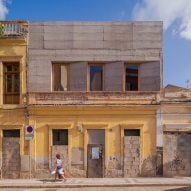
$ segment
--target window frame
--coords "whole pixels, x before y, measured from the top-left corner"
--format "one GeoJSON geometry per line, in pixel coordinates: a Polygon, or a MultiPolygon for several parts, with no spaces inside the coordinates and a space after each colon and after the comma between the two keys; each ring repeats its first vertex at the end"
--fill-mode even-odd
{"type": "Polygon", "coordinates": [[[69,63],[67,62],[52,62],[52,81],[51,79],[52,85],[51,86],[52,92],[64,92],[69,91],[69,86],[70,88],[69,81],[69,63]],[[54,79],[55,74],[55,70],[54,65],[65,65],[66,67],[67,78],[67,82],[66,89],[68,90],[54,90],[55,82],[55,77],[54,79]]]}
{"type": "Polygon", "coordinates": [[[69,144],[69,133],[68,129],[52,129],[52,145],[55,146],[68,146],[69,144]],[[54,133],[61,133],[62,132],[66,132],[67,136],[67,141],[66,139],[67,144],[61,144],[63,142],[60,140],[58,141],[54,140],[54,133]],[[60,144],[55,144],[56,143],[57,143],[60,142],[60,144]]]}
{"type": "Polygon", "coordinates": [[[88,91],[91,92],[103,92],[105,88],[104,80],[105,72],[104,74],[105,70],[105,63],[102,62],[98,63],[100,62],[94,63],[90,62],[89,64],[88,62],[88,84],[87,88],[88,86],[88,91]],[[91,71],[90,70],[91,66],[100,66],[101,64],[102,68],[102,85],[101,83],[102,87],[102,90],[91,90],[91,71]]]}
{"type": "Polygon", "coordinates": [[[124,91],[127,92],[135,92],[140,91],[140,63],[134,63],[132,62],[128,63],[130,62],[125,62],[124,65],[124,91]],[[138,85],[137,83],[138,89],[136,90],[126,90],[126,67],[127,65],[132,66],[137,66],[138,72],[138,83],[137,81],[138,85]]]}
{"type": "Polygon", "coordinates": [[[3,77],[3,104],[20,104],[21,88],[21,63],[18,61],[2,61],[3,77]],[[18,74],[19,78],[19,88],[18,92],[12,90],[15,89],[15,74],[18,74]],[[7,81],[7,76],[10,75],[11,75],[11,92],[8,92],[7,89],[8,84],[7,81]],[[6,96],[11,96],[11,103],[6,103],[6,96]],[[18,65],[18,71],[13,71],[13,65],[18,65]],[[11,65],[12,70],[11,71],[7,71],[7,66],[10,65],[11,65]],[[18,96],[18,102],[15,103],[14,101],[14,97],[15,97],[18,96]]]}

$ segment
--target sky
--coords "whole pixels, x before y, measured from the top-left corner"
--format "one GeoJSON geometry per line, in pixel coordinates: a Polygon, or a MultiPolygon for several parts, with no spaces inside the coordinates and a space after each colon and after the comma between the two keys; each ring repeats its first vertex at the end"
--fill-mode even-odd
{"type": "Polygon", "coordinates": [[[41,21],[125,21],[130,21],[143,20],[141,21],[156,20],[163,21],[164,25],[163,44],[163,85],[171,84],[184,87],[191,86],[191,0],[0,0],[0,20],[18,20],[41,21]]]}

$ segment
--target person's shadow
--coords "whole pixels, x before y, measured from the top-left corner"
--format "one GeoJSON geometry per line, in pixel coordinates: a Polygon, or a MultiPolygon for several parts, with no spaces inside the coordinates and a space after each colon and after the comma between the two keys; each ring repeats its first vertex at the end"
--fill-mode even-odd
{"type": "Polygon", "coordinates": [[[164,191],[191,191],[191,186],[187,187],[182,187],[180,188],[168,189],[164,191]]]}

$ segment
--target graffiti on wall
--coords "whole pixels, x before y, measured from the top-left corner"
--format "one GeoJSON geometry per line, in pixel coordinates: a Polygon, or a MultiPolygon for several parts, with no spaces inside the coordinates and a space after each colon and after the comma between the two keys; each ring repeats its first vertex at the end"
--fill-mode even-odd
{"type": "Polygon", "coordinates": [[[176,156],[174,160],[170,163],[170,169],[171,171],[184,170],[185,168],[185,166],[183,162],[182,158],[181,158],[177,156],[176,156]]]}

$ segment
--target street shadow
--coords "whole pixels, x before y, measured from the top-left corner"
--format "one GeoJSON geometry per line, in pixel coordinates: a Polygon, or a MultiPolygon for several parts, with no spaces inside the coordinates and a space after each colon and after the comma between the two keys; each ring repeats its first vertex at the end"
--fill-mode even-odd
{"type": "Polygon", "coordinates": [[[188,187],[184,187],[180,188],[170,189],[164,190],[167,191],[191,191],[191,187],[190,186],[188,187]]]}
{"type": "Polygon", "coordinates": [[[56,179],[58,180],[50,179],[40,179],[41,182],[46,183],[53,183],[62,182],[64,180],[62,179],[56,179]]]}

